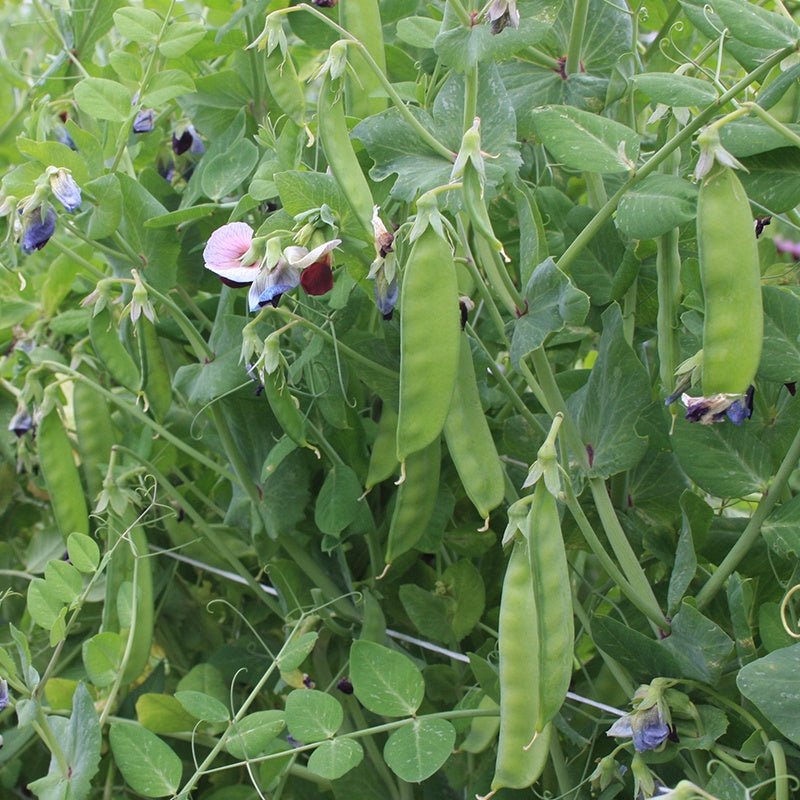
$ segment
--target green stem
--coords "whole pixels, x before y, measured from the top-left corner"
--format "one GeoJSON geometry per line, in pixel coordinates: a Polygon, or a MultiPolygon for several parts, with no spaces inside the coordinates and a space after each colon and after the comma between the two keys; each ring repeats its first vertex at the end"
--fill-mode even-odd
{"type": "Polygon", "coordinates": [[[447,3],[458,18],[462,25],[468,29],[472,27],[472,20],[469,13],[463,4],[458,0],[447,0],[447,3]]]}
{"type": "Polygon", "coordinates": [[[65,754],[53,732],[41,707],[37,705],[36,714],[36,719],[31,724],[37,734],[45,744],[58,764],[60,771],[65,781],[70,774],[71,768],[65,754]]]}
{"type": "Polygon", "coordinates": [[[715,101],[707,107],[684,128],[674,135],[655,153],[626,181],[620,187],[573,241],[557,262],[560,269],[568,274],[571,266],[577,257],[611,217],[622,197],[635,185],[651,173],[668,157],[713,117],[717,110],[733,99],[752,83],[761,79],[776,65],[797,50],[796,44],[781,49],[745,76],[715,101]]]}
{"type": "Polygon", "coordinates": [[[587,192],[587,196],[588,204],[591,209],[597,210],[601,208],[608,200],[604,182],[600,174],[593,172],[585,172],[584,176],[587,192]]]}
{"type": "Polygon", "coordinates": [[[142,256],[136,252],[123,236],[116,230],[111,237],[116,244],[118,245],[128,258],[134,268],[140,268],[144,266],[144,260],[142,256]]]}
{"type": "Polygon", "coordinates": [[[789,788],[788,775],[785,753],[781,744],[776,741],[770,741],[768,745],[768,749],[772,758],[775,774],[775,800],[789,800],[789,788]]]}
{"type": "MultiPolygon", "coordinates": [[[[256,123],[260,123],[265,107],[261,76],[262,64],[261,57],[257,49],[249,52],[249,63],[253,88],[253,96],[252,101],[253,113],[256,123]]],[[[256,37],[252,19],[248,14],[245,18],[245,27],[248,40],[251,41],[256,37]]]]}
{"type": "Polygon", "coordinates": [[[568,47],[565,66],[567,76],[579,73],[581,65],[581,54],[588,15],[589,5],[589,0],[575,0],[573,13],[569,36],[568,47]]]}
{"type": "MultiPolygon", "coordinates": [[[[478,87],[479,83],[478,76],[478,65],[476,64],[473,68],[466,70],[464,78],[464,101],[463,130],[466,132],[473,124],[474,119],[477,113],[477,107],[478,87]]],[[[452,6],[453,0],[449,0],[452,6]]]]}
{"type": "Polygon", "coordinates": [[[742,107],[754,112],[757,116],[774,130],[785,138],[795,146],[800,148],[800,135],[776,119],[764,109],[756,103],[749,102],[742,104],[742,107]]]}
{"type": "Polygon", "coordinates": [[[526,309],[526,302],[513,282],[507,268],[500,255],[486,240],[482,235],[475,231],[475,245],[482,265],[487,275],[491,287],[498,295],[510,314],[516,317],[526,309]]]}
{"type": "Polygon", "coordinates": [[[558,72],[560,72],[562,66],[560,61],[551,55],[533,46],[528,46],[522,51],[522,55],[527,55],[532,63],[534,63],[538,66],[558,72]]]}
{"type": "Polygon", "coordinates": [[[623,337],[629,346],[633,347],[633,341],[635,329],[635,320],[638,289],[638,276],[634,278],[623,299],[622,312],[622,323],[623,337]]]}
{"type": "Polygon", "coordinates": [[[760,536],[762,524],[780,497],[787,482],[800,459],[800,430],[795,436],[776,474],[764,494],[743,532],[722,562],[697,595],[697,608],[700,609],[707,605],[722,587],[727,579],[736,569],[760,536]]]}
{"type": "Polygon", "coordinates": [[[648,64],[652,56],[655,51],[659,46],[660,41],[668,34],[673,24],[677,18],[682,8],[681,3],[675,0],[674,4],[652,41],[648,45],[643,55],[642,60],[648,64]]]}
{"type": "Polygon", "coordinates": [[[662,630],[669,630],[669,624],[660,609],[649,582],[622,528],[607,491],[605,482],[599,477],[589,478],[590,489],[605,533],[622,570],[634,591],[652,608],[659,609],[657,624],[662,630]]]}
{"type": "Polygon", "coordinates": [[[65,245],[55,236],[50,242],[53,247],[58,250],[66,256],[82,266],[92,277],[98,280],[105,280],[108,276],[86,259],[65,245]]]}

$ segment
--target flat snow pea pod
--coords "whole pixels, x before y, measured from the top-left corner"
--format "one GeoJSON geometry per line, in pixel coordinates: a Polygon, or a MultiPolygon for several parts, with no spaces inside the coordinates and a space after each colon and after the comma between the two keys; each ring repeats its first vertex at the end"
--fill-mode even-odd
{"type": "Polygon", "coordinates": [[[367,491],[388,478],[394,473],[398,463],[396,455],[396,438],[398,414],[386,404],[383,404],[376,437],[370,457],[365,487],[367,491]]]}
{"type": "Polygon", "coordinates": [[[503,246],[494,233],[487,210],[479,175],[471,161],[465,165],[463,177],[463,192],[464,204],[475,232],[483,238],[494,251],[503,253],[503,246]]]}
{"type": "Polygon", "coordinates": [[[488,520],[489,512],[503,501],[505,490],[504,473],[490,429],[481,404],[471,350],[468,337],[462,334],[461,339],[458,372],[449,410],[443,427],[447,446],[467,495],[483,519],[488,520]]]}
{"type": "Polygon", "coordinates": [[[136,364],[124,346],[118,335],[118,327],[108,308],[104,308],[89,319],[89,329],[92,346],[96,354],[115,382],[135,393],[140,390],[140,375],[136,364]]]}
{"type": "Polygon", "coordinates": [[[539,681],[537,687],[538,701],[534,727],[540,733],[562,706],[571,680],[573,661],[574,629],[572,600],[566,556],[556,500],[547,488],[544,480],[540,479],[537,483],[526,527],[535,609],[535,622],[539,681]]]}
{"type": "Polygon", "coordinates": [[[265,72],[269,91],[281,111],[300,127],[304,127],[306,122],[305,105],[305,93],[292,59],[288,54],[284,56],[280,48],[276,47],[265,58],[265,72]]]}
{"type": "Polygon", "coordinates": [[[343,104],[342,93],[328,75],[326,74],[319,94],[318,117],[318,136],[330,168],[341,190],[365,232],[372,238],[372,220],[374,204],[371,191],[354,151],[347,126],[343,104]]]}
{"type": "Polygon", "coordinates": [[[112,447],[118,439],[113,426],[108,403],[88,384],[80,380],[75,382],[73,393],[73,405],[79,453],[81,457],[81,466],[88,491],[89,498],[93,500],[100,494],[110,457],[112,447]]]}
{"type": "Polygon", "coordinates": [[[492,794],[502,788],[523,789],[534,783],[542,773],[547,759],[547,743],[550,727],[535,736],[535,720],[538,712],[539,668],[537,638],[529,626],[536,617],[536,613],[527,540],[518,537],[514,542],[505,575],[501,598],[499,625],[500,729],[494,777],[491,786],[492,794]]]}
{"type": "Polygon", "coordinates": [[[142,376],[142,384],[150,411],[154,418],[158,421],[163,421],[172,403],[172,378],[158,334],[154,325],[147,318],[140,318],[137,324],[137,334],[140,344],[140,356],[142,376]]]}
{"type": "Polygon", "coordinates": [[[57,409],[53,407],[42,419],[37,430],[37,444],[40,468],[46,484],[56,523],[65,543],[70,533],[76,532],[89,535],[89,523],[88,512],[79,473],[73,455],[72,445],[57,409]]]}
{"type": "Polygon", "coordinates": [[[397,434],[397,457],[402,463],[411,454],[427,446],[439,437],[449,411],[458,368],[461,330],[456,271],[452,253],[447,242],[432,229],[428,227],[415,242],[404,269],[400,307],[401,349],[399,415],[397,434]]]}
{"type": "Polygon", "coordinates": [[[435,508],[440,474],[441,448],[439,437],[423,449],[413,453],[407,459],[405,465],[405,479],[400,485],[389,531],[385,560],[388,567],[399,556],[413,548],[423,535],[435,508]]]}
{"type": "Polygon", "coordinates": [[[759,260],[752,216],[746,193],[734,170],[718,165],[703,181],[699,191],[697,217],[697,236],[700,270],[705,300],[705,311],[703,335],[703,394],[707,397],[720,393],[742,395],[754,380],[760,359],[763,336],[763,312],[759,260]]]}

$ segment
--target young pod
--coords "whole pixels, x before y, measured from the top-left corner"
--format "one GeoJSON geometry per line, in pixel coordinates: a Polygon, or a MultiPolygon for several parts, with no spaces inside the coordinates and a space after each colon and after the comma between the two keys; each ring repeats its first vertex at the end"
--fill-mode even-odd
{"type": "Polygon", "coordinates": [[[699,263],[705,301],[702,391],[707,398],[717,394],[744,394],[754,379],[759,365],[763,336],[763,312],[759,260],[752,216],[746,193],[734,169],[717,165],[702,182],[699,192],[697,211],[697,236],[699,263]]]}
{"type": "Polygon", "coordinates": [[[108,308],[104,308],[90,318],[89,331],[93,349],[95,353],[116,383],[128,389],[133,393],[137,393],[141,387],[140,375],[136,364],[131,356],[125,348],[118,334],[118,327],[108,308]]]}
{"type": "Polygon", "coordinates": [[[394,473],[398,465],[396,454],[397,413],[386,404],[384,404],[378,424],[377,434],[371,451],[365,487],[367,491],[388,478],[394,473]]]}

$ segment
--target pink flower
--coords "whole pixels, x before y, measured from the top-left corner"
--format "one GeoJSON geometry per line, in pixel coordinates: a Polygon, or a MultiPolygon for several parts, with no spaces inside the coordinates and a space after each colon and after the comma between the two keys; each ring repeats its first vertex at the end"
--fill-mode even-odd
{"type": "Polygon", "coordinates": [[[215,273],[228,285],[244,286],[252,283],[258,272],[258,258],[250,250],[254,232],[249,224],[242,222],[233,222],[222,226],[212,233],[203,252],[205,267],[215,273]]]}

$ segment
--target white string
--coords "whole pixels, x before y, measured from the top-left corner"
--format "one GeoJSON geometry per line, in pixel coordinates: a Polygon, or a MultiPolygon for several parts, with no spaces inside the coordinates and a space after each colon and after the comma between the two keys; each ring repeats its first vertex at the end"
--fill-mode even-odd
{"type": "MultiPolygon", "coordinates": [[[[249,585],[247,581],[241,576],[229,571],[209,565],[201,561],[184,555],[173,550],[166,550],[150,544],[152,551],[222,577],[230,581],[244,585],[249,585]]],[[[418,646],[422,649],[437,653],[463,663],[469,663],[468,656],[407,634],[387,628],[385,634],[391,638],[418,646]]],[[[623,711],[595,700],[567,691],[567,698],[576,702],[596,708],[610,714],[621,717],[625,715],[623,711]]],[[[263,583],[259,583],[260,588],[266,593],[277,597],[278,593],[275,588],[263,583]]]]}

